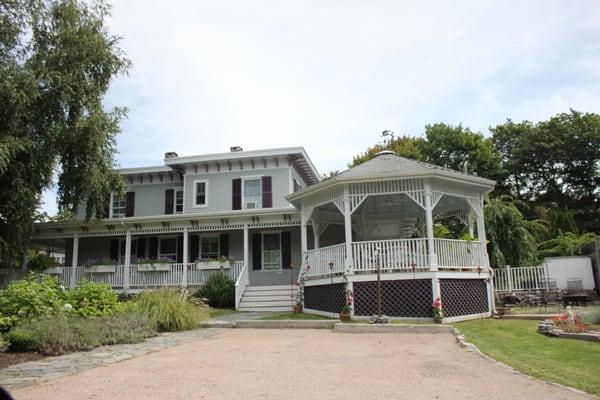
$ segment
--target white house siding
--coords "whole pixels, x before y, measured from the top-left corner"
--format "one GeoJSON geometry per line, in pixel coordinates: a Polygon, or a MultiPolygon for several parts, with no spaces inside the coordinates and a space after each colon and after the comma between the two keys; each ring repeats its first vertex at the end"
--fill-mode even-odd
{"type": "Polygon", "coordinates": [[[228,211],[232,211],[232,179],[241,178],[252,176],[272,176],[273,204],[273,208],[278,208],[293,207],[284,199],[289,193],[289,168],[286,164],[284,167],[274,168],[266,168],[247,169],[228,172],[223,172],[224,167],[222,167],[221,172],[194,174],[189,168],[184,178],[185,182],[184,205],[186,214],[210,213],[228,211]],[[208,205],[205,207],[193,207],[193,184],[195,180],[208,180],[208,205]]]}
{"type": "Polygon", "coordinates": [[[140,185],[136,185],[128,186],[128,191],[135,191],[135,201],[134,216],[150,216],[165,215],[165,191],[169,189],[183,190],[183,186],[181,182],[173,182],[169,183],[152,184],[140,185]]]}

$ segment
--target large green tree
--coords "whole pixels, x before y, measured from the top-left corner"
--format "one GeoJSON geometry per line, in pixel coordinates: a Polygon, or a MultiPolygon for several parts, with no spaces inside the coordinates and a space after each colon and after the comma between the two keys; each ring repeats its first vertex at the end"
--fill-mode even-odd
{"type": "Polygon", "coordinates": [[[111,81],[117,75],[125,72],[130,64],[119,48],[119,39],[108,32],[105,21],[110,9],[103,1],[80,2],[75,0],[37,1],[13,0],[0,0],[0,260],[4,265],[17,263],[23,255],[33,228],[33,222],[42,192],[53,184],[53,175],[58,177],[57,186],[59,210],[73,213],[85,201],[88,219],[101,214],[105,206],[106,194],[112,190],[122,190],[123,183],[113,170],[116,139],[120,121],[126,111],[121,108],[107,109],[101,104],[111,81]]]}
{"type": "Polygon", "coordinates": [[[570,109],[570,113],[562,113],[535,124],[527,121],[516,123],[510,120],[491,129],[495,148],[502,154],[502,161],[505,177],[502,183],[515,197],[539,205],[572,210],[579,230],[600,231],[600,115],[591,113],[581,113],[570,109]]]}

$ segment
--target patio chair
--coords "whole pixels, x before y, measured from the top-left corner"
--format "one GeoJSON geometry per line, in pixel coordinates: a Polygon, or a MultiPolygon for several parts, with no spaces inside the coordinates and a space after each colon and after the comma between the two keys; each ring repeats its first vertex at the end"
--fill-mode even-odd
{"type": "Polygon", "coordinates": [[[561,290],[543,290],[541,293],[541,297],[540,304],[542,307],[543,305],[546,311],[548,306],[556,306],[560,307],[563,301],[562,294],[561,290]]]}
{"type": "Polygon", "coordinates": [[[570,295],[583,293],[583,283],[581,278],[570,278],[568,279],[567,280],[567,294],[570,295]]]}

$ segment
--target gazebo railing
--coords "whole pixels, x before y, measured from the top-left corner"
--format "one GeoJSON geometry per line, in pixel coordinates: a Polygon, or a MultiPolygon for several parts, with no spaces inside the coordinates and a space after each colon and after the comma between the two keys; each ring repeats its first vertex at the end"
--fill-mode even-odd
{"type": "Polygon", "coordinates": [[[307,251],[308,256],[307,261],[310,267],[307,271],[304,276],[308,278],[320,276],[325,276],[333,274],[340,274],[344,272],[344,264],[346,256],[346,252],[345,243],[334,245],[307,251]]]}
{"type": "Polygon", "coordinates": [[[487,268],[487,263],[485,257],[481,257],[481,242],[477,241],[469,241],[461,240],[436,238],[434,241],[434,249],[438,259],[438,269],[476,268],[487,268]]]}
{"type": "Polygon", "coordinates": [[[428,269],[427,240],[422,238],[416,239],[399,239],[370,241],[352,242],[352,253],[355,273],[375,272],[377,267],[380,263],[382,270],[405,271],[428,269]]]}

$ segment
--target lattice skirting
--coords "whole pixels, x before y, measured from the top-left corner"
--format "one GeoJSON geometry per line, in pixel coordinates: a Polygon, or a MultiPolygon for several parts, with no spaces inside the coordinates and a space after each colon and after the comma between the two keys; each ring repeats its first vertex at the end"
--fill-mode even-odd
{"type": "MultiPolygon", "coordinates": [[[[419,280],[394,280],[381,282],[382,292],[382,313],[387,316],[394,317],[432,318],[432,283],[431,279],[421,279],[419,280]]],[[[353,282],[354,291],[355,315],[360,316],[370,316],[377,313],[377,283],[373,281],[368,282],[353,282]]]]}
{"type": "Polygon", "coordinates": [[[304,307],[308,309],[334,313],[339,313],[346,300],[345,287],[345,283],[339,283],[335,284],[331,284],[315,286],[304,286],[304,307]]]}
{"type": "Polygon", "coordinates": [[[484,279],[440,279],[440,287],[443,313],[446,318],[469,315],[489,312],[487,285],[484,279]]]}

